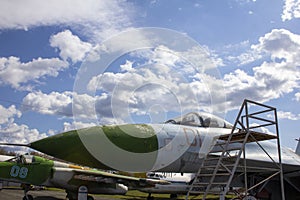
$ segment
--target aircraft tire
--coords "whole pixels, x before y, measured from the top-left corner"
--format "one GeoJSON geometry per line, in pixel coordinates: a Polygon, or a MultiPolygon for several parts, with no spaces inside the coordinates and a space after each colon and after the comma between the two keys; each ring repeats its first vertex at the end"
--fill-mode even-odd
{"type": "Polygon", "coordinates": [[[170,194],[170,199],[175,200],[177,199],[177,194],[170,194]]]}
{"type": "Polygon", "coordinates": [[[147,200],[154,200],[154,197],[153,196],[149,196],[148,195],[147,200]]]}
{"type": "Polygon", "coordinates": [[[258,200],[253,196],[246,196],[242,199],[245,200],[258,200]]]}
{"type": "Polygon", "coordinates": [[[69,200],[77,200],[77,194],[73,192],[69,191],[66,191],[67,195],[66,198],[69,200]]]}
{"type": "Polygon", "coordinates": [[[33,196],[31,195],[27,195],[23,197],[23,200],[33,200],[33,196]]]}
{"type": "Polygon", "coordinates": [[[93,196],[88,195],[87,198],[87,200],[94,200],[93,196]]]}

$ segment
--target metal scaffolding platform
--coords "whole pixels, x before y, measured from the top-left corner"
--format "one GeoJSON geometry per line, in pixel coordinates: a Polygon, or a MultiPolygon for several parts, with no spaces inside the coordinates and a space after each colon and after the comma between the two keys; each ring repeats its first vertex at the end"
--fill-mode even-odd
{"type": "Polygon", "coordinates": [[[250,194],[252,190],[260,186],[261,188],[269,180],[279,175],[281,186],[282,200],[285,200],[283,180],[283,174],[281,160],[281,156],[278,125],[276,108],[272,107],[249,100],[245,99],[241,107],[230,134],[220,136],[212,151],[204,159],[192,183],[186,196],[186,200],[192,194],[204,194],[202,199],[206,199],[208,194],[216,194],[220,195],[220,200],[224,200],[226,195],[230,190],[232,182],[234,178],[244,176],[244,186],[236,193],[241,199],[250,194]],[[261,169],[265,172],[267,171],[268,176],[256,183],[251,183],[247,174],[247,170],[259,171],[259,168],[256,169],[252,166],[248,168],[245,149],[246,144],[256,142],[259,149],[260,147],[270,160],[272,167],[261,169]],[[266,140],[276,140],[278,152],[278,159],[273,159],[259,142],[266,140]],[[266,127],[271,128],[274,134],[268,134],[260,131],[266,127]]]}

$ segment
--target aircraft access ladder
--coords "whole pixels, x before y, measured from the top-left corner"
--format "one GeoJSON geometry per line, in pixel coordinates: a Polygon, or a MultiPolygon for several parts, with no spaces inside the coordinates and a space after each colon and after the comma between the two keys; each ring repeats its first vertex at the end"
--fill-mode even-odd
{"type": "Polygon", "coordinates": [[[224,200],[226,195],[230,190],[232,181],[238,176],[244,176],[244,187],[237,195],[242,199],[249,194],[250,191],[276,176],[280,175],[282,198],[284,200],[283,177],[281,161],[279,136],[278,133],[278,126],[276,108],[272,107],[252,101],[246,99],[244,100],[230,134],[220,136],[211,152],[204,159],[194,179],[191,184],[185,199],[189,199],[189,195],[203,194],[202,199],[206,199],[208,194],[216,194],[220,195],[220,200],[224,200]],[[252,142],[256,142],[263,151],[273,162],[276,169],[272,171],[270,176],[263,180],[258,184],[248,185],[247,170],[247,163],[245,158],[241,160],[241,156],[245,157],[245,145],[252,142]],[[275,162],[273,158],[263,148],[259,142],[266,140],[271,140],[273,139],[277,139],[278,155],[278,162],[275,162]],[[274,131],[277,134],[268,134],[257,131],[257,130],[268,126],[273,126],[274,131]],[[249,111],[255,108],[254,113],[249,111]],[[274,119],[269,119],[271,115],[274,119]]]}

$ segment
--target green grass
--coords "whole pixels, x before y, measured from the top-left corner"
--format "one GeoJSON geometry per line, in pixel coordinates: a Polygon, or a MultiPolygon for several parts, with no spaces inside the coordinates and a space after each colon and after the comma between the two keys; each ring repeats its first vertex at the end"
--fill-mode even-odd
{"type": "MultiPolygon", "coordinates": [[[[102,197],[114,199],[129,200],[145,200],[149,194],[141,192],[137,190],[130,190],[125,194],[127,195],[96,195],[102,197]]],[[[151,196],[155,197],[154,198],[154,199],[161,200],[170,200],[170,195],[168,194],[152,194],[151,196]]],[[[208,200],[219,200],[219,196],[215,195],[209,195],[205,198],[208,200]]],[[[202,199],[202,195],[197,195],[199,196],[190,196],[189,199],[193,200],[193,199],[197,200],[196,199],[200,200],[202,199]]],[[[177,199],[185,199],[186,196],[184,195],[178,195],[177,199]]],[[[231,198],[234,196],[230,196],[231,198]]]]}
{"type": "MultiPolygon", "coordinates": [[[[125,194],[127,195],[98,195],[92,194],[92,196],[104,197],[106,199],[110,199],[129,200],[143,200],[147,199],[148,195],[148,193],[141,192],[137,190],[130,190],[125,194]]],[[[154,198],[154,200],[170,200],[170,195],[168,194],[152,194],[151,196],[155,197],[154,198]]],[[[219,200],[219,196],[215,195],[209,195],[205,198],[208,200],[219,200]]],[[[190,196],[189,199],[192,200],[202,200],[202,195],[197,195],[199,196],[190,196]]],[[[66,192],[62,189],[54,188],[45,188],[45,190],[55,191],[62,192],[66,192]]],[[[177,199],[181,199],[184,200],[186,196],[184,195],[178,195],[177,199]]],[[[22,189],[19,187],[4,187],[7,189],[22,189]]],[[[233,198],[235,196],[230,195],[226,196],[229,198],[233,198]]]]}

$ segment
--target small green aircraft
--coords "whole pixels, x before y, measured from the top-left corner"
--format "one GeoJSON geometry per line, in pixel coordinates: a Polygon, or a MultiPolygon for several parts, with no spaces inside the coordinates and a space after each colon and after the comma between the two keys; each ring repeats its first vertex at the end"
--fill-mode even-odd
{"type": "Polygon", "coordinates": [[[28,155],[20,155],[22,156],[15,157],[6,161],[0,162],[0,180],[23,183],[24,187],[24,196],[23,200],[32,200],[33,198],[31,195],[27,194],[30,189],[30,185],[34,185],[59,188],[66,190],[68,199],[79,199],[79,196],[85,193],[86,197],[83,199],[93,200],[93,196],[87,196],[87,193],[98,194],[125,194],[129,187],[135,188],[144,187],[151,187],[156,185],[154,184],[168,184],[168,182],[166,181],[128,176],[112,173],[84,167],[47,159],[38,156],[28,155]]]}

